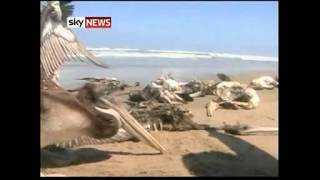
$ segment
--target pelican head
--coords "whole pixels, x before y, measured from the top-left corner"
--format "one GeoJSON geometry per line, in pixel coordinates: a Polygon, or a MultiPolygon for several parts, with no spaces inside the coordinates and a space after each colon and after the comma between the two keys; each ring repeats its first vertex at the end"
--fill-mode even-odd
{"type": "Polygon", "coordinates": [[[58,1],[48,1],[48,13],[52,19],[53,20],[57,21],[61,21],[62,19],[62,11],[60,6],[60,2],[58,1]]]}
{"type": "Polygon", "coordinates": [[[59,1],[47,1],[47,4],[41,12],[41,34],[43,37],[43,33],[48,33],[49,28],[50,30],[54,25],[52,24],[57,24],[61,23],[62,19],[62,12],[59,1]],[[49,26],[47,25],[50,24],[49,26]]]}

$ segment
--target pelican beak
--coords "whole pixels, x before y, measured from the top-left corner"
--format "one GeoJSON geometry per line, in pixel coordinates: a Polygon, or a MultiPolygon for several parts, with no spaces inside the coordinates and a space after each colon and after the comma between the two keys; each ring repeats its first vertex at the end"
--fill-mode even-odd
{"type": "MultiPolygon", "coordinates": [[[[105,107],[109,107],[113,109],[119,113],[122,126],[126,131],[138,139],[148,145],[158,150],[162,153],[166,153],[167,151],[155,138],[138,123],[136,119],[123,108],[121,108],[118,106],[114,104],[103,98],[100,98],[101,102],[107,106],[105,107]]],[[[100,108],[98,107],[94,107],[99,111],[104,113],[108,113],[107,109],[100,108]]]]}

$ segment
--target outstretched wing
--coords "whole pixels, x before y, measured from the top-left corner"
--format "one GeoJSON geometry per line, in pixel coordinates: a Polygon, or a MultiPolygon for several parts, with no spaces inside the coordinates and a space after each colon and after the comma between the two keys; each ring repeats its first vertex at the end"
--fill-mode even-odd
{"type": "Polygon", "coordinates": [[[49,27],[44,29],[48,30],[47,31],[45,37],[42,38],[41,46],[40,48],[41,68],[42,78],[49,78],[51,79],[55,72],[59,69],[61,65],[68,61],[77,60],[84,62],[91,62],[96,65],[105,68],[108,66],[96,60],[94,56],[78,41],[76,37],[72,31],[66,28],[61,24],[58,24],[53,30],[49,27]]]}

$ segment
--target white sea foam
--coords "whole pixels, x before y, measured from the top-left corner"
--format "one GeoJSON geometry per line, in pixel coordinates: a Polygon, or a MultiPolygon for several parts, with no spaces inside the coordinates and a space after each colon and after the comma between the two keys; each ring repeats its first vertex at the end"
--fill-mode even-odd
{"type": "Polygon", "coordinates": [[[190,59],[236,59],[241,60],[262,61],[267,61],[276,62],[278,61],[278,57],[272,57],[260,56],[237,54],[224,53],[210,52],[189,51],[185,51],[161,50],[147,50],[137,49],[115,48],[86,48],[90,51],[96,56],[99,57],[124,57],[128,58],[132,57],[145,58],[172,58],[177,59],[181,58],[185,59],[189,58],[190,59]]]}

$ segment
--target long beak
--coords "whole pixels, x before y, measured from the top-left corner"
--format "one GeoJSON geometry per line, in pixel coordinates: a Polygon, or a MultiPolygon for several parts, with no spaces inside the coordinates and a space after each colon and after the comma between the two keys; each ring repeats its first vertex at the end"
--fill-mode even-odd
{"type": "MultiPolygon", "coordinates": [[[[100,98],[101,102],[102,102],[107,106],[113,109],[118,112],[121,117],[120,120],[122,124],[122,127],[129,133],[146,144],[158,150],[162,153],[166,153],[167,151],[155,138],[138,123],[137,120],[124,109],[119,107],[118,106],[113,104],[107,100],[103,98],[100,98]]],[[[107,113],[106,109],[98,108],[100,107],[94,107],[98,110],[102,112],[107,113]]]]}

